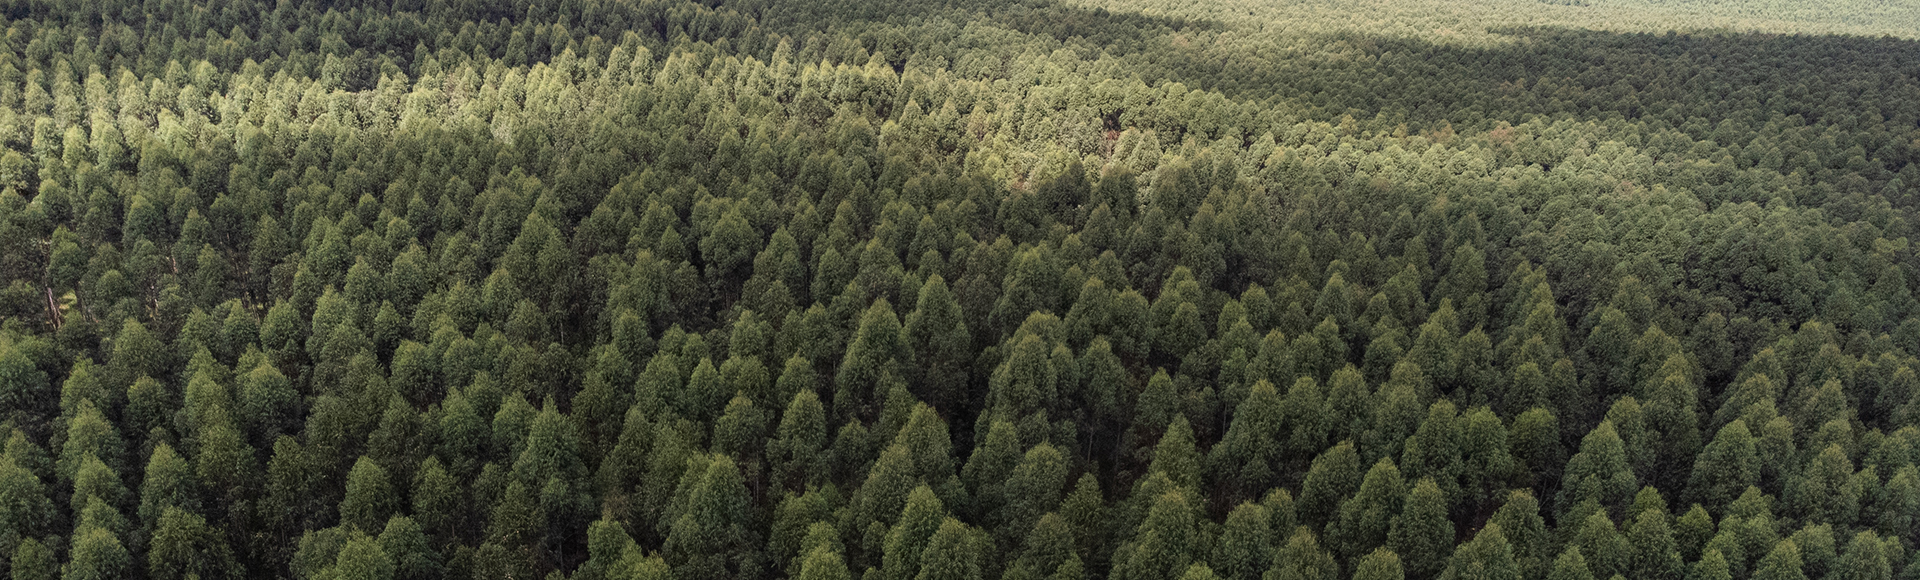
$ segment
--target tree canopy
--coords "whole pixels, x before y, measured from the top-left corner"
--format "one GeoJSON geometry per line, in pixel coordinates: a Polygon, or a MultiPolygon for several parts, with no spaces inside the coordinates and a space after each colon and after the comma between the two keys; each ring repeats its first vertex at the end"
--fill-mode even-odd
{"type": "Polygon", "coordinates": [[[454,1],[5,0],[0,11],[0,561],[14,578],[959,580],[1920,579],[1920,313],[1911,225],[1920,209],[1920,10],[1913,0],[1707,3],[1668,0],[1169,2],[1150,0],[454,1]]]}

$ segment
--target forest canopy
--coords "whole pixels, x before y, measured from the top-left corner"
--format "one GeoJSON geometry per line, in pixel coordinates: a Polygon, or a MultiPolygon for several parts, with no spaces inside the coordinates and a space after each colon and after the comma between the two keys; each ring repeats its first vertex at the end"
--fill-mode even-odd
{"type": "Polygon", "coordinates": [[[565,580],[1920,580],[1920,255],[1910,231],[1920,204],[1920,9],[1914,0],[1828,2],[1629,0],[1166,2],[1154,0],[596,0],[267,2],[263,0],[0,0],[0,573],[24,579],[565,580]]]}

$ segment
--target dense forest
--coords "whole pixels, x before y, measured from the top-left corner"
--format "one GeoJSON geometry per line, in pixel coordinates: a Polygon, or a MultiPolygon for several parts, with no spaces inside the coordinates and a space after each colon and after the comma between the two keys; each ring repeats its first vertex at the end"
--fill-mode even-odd
{"type": "Polygon", "coordinates": [[[17,579],[571,580],[1920,580],[1920,250],[1912,244],[1920,191],[1920,9],[1913,1],[1506,0],[1487,2],[1056,0],[335,0],[0,0],[0,572],[17,579]]]}

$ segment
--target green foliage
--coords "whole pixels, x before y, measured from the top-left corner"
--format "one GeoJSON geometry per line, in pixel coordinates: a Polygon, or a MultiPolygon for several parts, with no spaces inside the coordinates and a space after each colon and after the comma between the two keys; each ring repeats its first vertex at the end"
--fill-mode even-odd
{"type": "Polygon", "coordinates": [[[1803,579],[1807,577],[1803,571],[1802,551],[1792,540],[1782,540],[1763,558],[1755,566],[1752,577],[1761,580],[1790,580],[1803,579]]]}
{"type": "MultiPolygon", "coordinates": [[[[1587,565],[1578,546],[1571,546],[1564,551],[1554,562],[1550,571],[1546,577],[1552,580],[1592,580],[1594,577],[1587,565]]],[[[1720,559],[1720,564],[1724,567],[1725,561],[1720,559]]],[[[1717,556],[1719,552],[1711,552],[1717,556]]]]}
{"type": "Polygon", "coordinates": [[[395,566],[390,556],[375,538],[362,534],[356,533],[340,548],[336,559],[331,568],[320,573],[323,575],[341,580],[391,580],[395,578],[395,566]]]}
{"type": "Polygon", "coordinates": [[[239,578],[242,571],[225,539],[219,537],[200,516],[176,507],[168,507],[160,517],[147,552],[147,568],[149,577],[170,580],[189,578],[239,578]]]}
{"type": "Polygon", "coordinates": [[[805,580],[847,580],[851,577],[841,556],[826,546],[821,546],[815,548],[806,555],[797,578],[805,580]]]}
{"type": "Polygon", "coordinates": [[[980,561],[980,546],[975,534],[963,524],[953,518],[946,518],[932,535],[920,556],[919,573],[915,576],[916,580],[979,580],[982,576],[980,561]]]}
{"type": "Polygon", "coordinates": [[[1447,580],[1461,580],[1470,578],[1515,580],[1522,577],[1518,566],[1514,559],[1511,547],[1507,542],[1498,524],[1490,524],[1478,532],[1472,540],[1460,546],[1452,556],[1439,578],[1447,580]]]}
{"type": "Polygon", "coordinates": [[[1404,578],[1404,573],[1402,565],[1397,555],[1388,549],[1377,549],[1361,559],[1355,567],[1355,571],[1353,577],[1357,580],[1400,580],[1404,578]]]}
{"type": "Polygon", "coordinates": [[[1513,490],[1508,496],[1505,502],[1491,518],[1490,523],[1499,525],[1511,547],[1516,564],[1523,576],[1531,577],[1544,576],[1551,563],[1548,558],[1552,539],[1540,514],[1538,501],[1527,490],[1513,490]]]}
{"type": "Polygon", "coordinates": [[[1759,479],[1759,466],[1756,447],[1752,435],[1744,421],[1736,419],[1720,429],[1712,442],[1707,445],[1697,460],[1687,486],[1692,498],[1716,509],[1723,507],[1747,487],[1757,484],[1759,479]]]}
{"type": "Polygon", "coordinates": [[[1689,578],[1695,580],[1722,580],[1731,578],[1728,562],[1719,550],[1708,550],[1694,566],[1690,573],[1689,578]]]}
{"type": "Polygon", "coordinates": [[[1257,504],[1243,503],[1233,509],[1227,517],[1210,561],[1221,577],[1228,580],[1247,580],[1259,577],[1272,564],[1274,546],[1278,544],[1271,525],[1272,518],[1267,508],[1257,504]]]}
{"type": "Polygon", "coordinates": [[[97,527],[88,527],[81,530],[72,538],[69,559],[62,567],[61,579],[66,580],[100,580],[123,577],[130,569],[129,555],[120,540],[109,530],[97,527]]]}
{"type": "Polygon", "coordinates": [[[1133,532],[1131,540],[1115,553],[1114,577],[1126,579],[1175,577],[1196,559],[1193,551],[1197,533],[1195,526],[1195,507],[1189,504],[1186,495],[1178,491],[1170,491],[1148,498],[1140,498],[1150,502],[1146,517],[1133,532]]]}
{"type": "Polygon", "coordinates": [[[724,456],[715,456],[697,473],[690,473],[686,479],[692,483],[686,494],[677,500],[673,510],[679,514],[671,526],[663,548],[663,555],[676,570],[700,570],[708,577],[754,577],[761,565],[752,547],[757,543],[745,519],[749,509],[747,491],[735,463],[724,456]]]}
{"type": "Polygon", "coordinates": [[[938,531],[948,516],[945,508],[929,487],[922,485],[912,491],[903,510],[887,533],[881,557],[881,574],[887,578],[913,578],[919,574],[921,561],[931,539],[938,531]]]}
{"type": "MultiPolygon", "coordinates": [[[[1341,504],[1336,519],[1327,525],[1329,541],[1351,550],[1354,557],[1368,548],[1384,546],[1391,538],[1394,523],[1402,517],[1407,496],[1407,487],[1399,470],[1390,460],[1383,458],[1371,468],[1355,493],[1341,504]]],[[[1440,506],[1423,505],[1418,517],[1428,517],[1432,508],[1438,507],[1444,515],[1444,499],[1427,496],[1422,499],[1440,499],[1440,506]]],[[[1430,539],[1423,535],[1407,539],[1424,542],[1430,539]]],[[[1422,519],[1421,524],[1433,524],[1422,519]]],[[[1429,531],[1422,529],[1408,532],[1429,531]]],[[[1431,480],[1422,480],[1430,485],[1431,480]]],[[[1429,492],[1438,492],[1436,487],[1429,492]]]]}
{"type": "Polygon", "coordinates": [[[1912,0],[1707,3],[1666,0],[1192,2],[689,2],[684,0],[364,3],[152,2],[9,3],[0,59],[0,457],[0,552],[16,577],[619,578],[1043,579],[1828,578],[1912,577],[1920,522],[1920,329],[1913,227],[1920,167],[1912,0]]]}
{"type": "Polygon", "coordinates": [[[401,580],[420,580],[444,577],[445,568],[439,553],[433,549],[422,529],[411,517],[393,516],[377,538],[381,550],[394,561],[394,578],[401,580]]]}
{"type": "Polygon", "coordinates": [[[789,486],[814,479],[821,468],[820,455],[828,444],[824,405],[812,390],[803,389],[796,392],[780,418],[773,440],[766,443],[766,459],[776,482],[789,486]]]}
{"type": "Polygon", "coordinates": [[[1680,580],[1684,574],[1681,556],[1664,509],[1649,509],[1638,513],[1628,527],[1626,535],[1628,541],[1632,546],[1632,563],[1630,573],[1636,577],[1654,579],[1680,580]]]}
{"type": "Polygon", "coordinates": [[[1320,546],[1318,540],[1312,532],[1303,526],[1297,529],[1279,549],[1274,566],[1262,578],[1282,578],[1290,580],[1330,580],[1337,578],[1339,566],[1335,558],[1320,546]]]}
{"type": "Polygon", "coordinates": [[[1440,488],[1429,478],[1423,478],[1408,492],[1400,514],[1394,518],[1386,543],[1396,554],[1402,554],[1406,571],[1418,577],[1427,577],[1445,566],[1454,569],[1453,577],[1486,575],[1490,578],[1518,576],[1518,567],[1513,561],[1512,550],[1496,525],[1483,529],[1480,535],[1489,543],[1482,546],[1479,538],[1460,549],[1473,551],[1465,555],[1469,563],[1455,562],[1448,565],[1446,558],[1453,543],[1454,529],[1446,514],[1446,500],[1440,488]],[[1499,568],[1480,571],[1468,570],[1495,566],[1499,568]],[[1474,561],[1494,558],[1501,561],[1474,561]]]}
{"type": "Polygon", "coordinates": [[[1567,464],[1558,502],[1562,514],[1583,518],[1587,510],[1595,508],[1620,508],[1638,487],[1635,474],[1629,465],[1624,442],[1610,421],[1604,421],[1582,439],[1580,450],[1567,464]]]}
{"type": "Polygon", "coordinates": [[[1584,561],[1595,577],[1627,573],[1631,562],[1633,546],[1618,531],[1605,511],[1595,511],[1584,519],[1576,530],[1571,544],[1580,548],[1582,554],[1592,554],[1584,561]]]}
{"type": "MultiPolygon", "coordinates": [[[[25,540],[36,537],[48,531],[55,516],[54,507],[41,480],[35,473],[19,464],[19,458],[9,457],[10,461],[0,460],[0,543],[0,549],[11,551],[25,540]]],[[[13,455],[10,443],[8,455],[13,455]]]]}
{"type": "Polygon", "coordinates": [[[348,476],[346,494],[340,505],[340,522],[349,529],[369,533],[382,529],[388,518],[399,505],[387,472],[365,456],[356,461],[348,476]]]}
{"type": "Polygon", "coordinates": [[[29,538],[19,544],[13,554],[11,564],[11,578],[22,580],[52,580],[58,576],[59,566],[53,551],[37,540],[29,538]]]}

